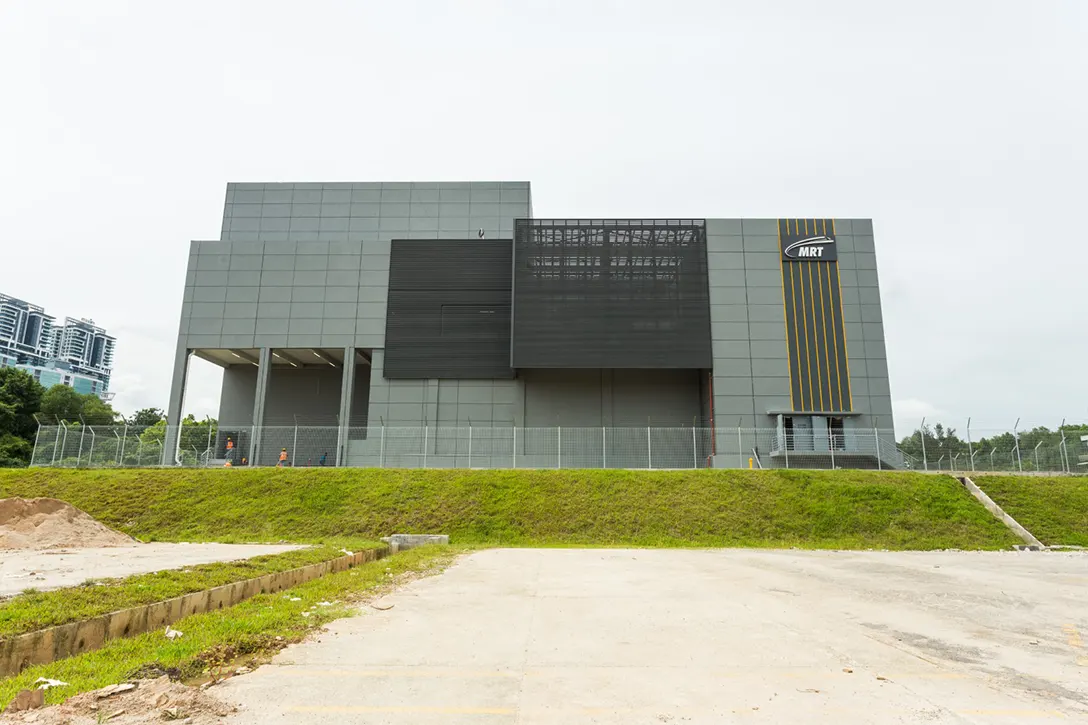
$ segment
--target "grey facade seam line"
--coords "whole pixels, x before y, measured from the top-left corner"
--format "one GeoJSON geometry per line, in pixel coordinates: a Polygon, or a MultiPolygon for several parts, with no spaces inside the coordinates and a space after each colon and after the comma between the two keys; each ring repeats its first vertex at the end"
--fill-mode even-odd
{"type": "MultiPolygon", "coordinates": [[[[747,261],[746,256],[748,252],[742,228],[740,261],[741,259],[741,271],[744,276],[744,289],[746,309],[746,323],[749,343],[748,350],[749,372],[753,387],[752,393],[752,423],[757,420],[757,415],[755,399],[755,381],[757,374],[755,367],[755,360],[753,356],[750,342],[752,338],[751,331],[751,303],[749,293],[749,287],[747,275],[747,261]]],[[[713,326],[713,315],[709,321],[713,326]]]]}
{"type": "Polygon", "coordinates": [[[1028,545],[1033,547],[1046,548],[1042,543],[1005,511],[968,477],[964,475],[960,480],[968,491],[989,511],[1008,528],[1016,534],[1028,545]]]}

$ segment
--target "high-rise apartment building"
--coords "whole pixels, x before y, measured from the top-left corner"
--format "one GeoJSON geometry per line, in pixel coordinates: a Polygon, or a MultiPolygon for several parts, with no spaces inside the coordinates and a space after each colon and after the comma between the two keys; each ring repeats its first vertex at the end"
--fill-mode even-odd
{"type": "Polygon", "coordinates": [[[30,373],[45,387],[60,384],[67,385],[82,393],[107,394],[112,368],[115,339],[91,320],[66,318],[61,326],[56,324],[56,318],[45,313],[42,307],[0,293],[0,367],[18,367],[30,373]]]}

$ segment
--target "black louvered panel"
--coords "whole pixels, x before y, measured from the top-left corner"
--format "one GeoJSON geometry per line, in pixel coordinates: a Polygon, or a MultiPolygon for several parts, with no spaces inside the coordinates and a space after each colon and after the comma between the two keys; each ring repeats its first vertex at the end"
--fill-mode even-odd
{"type": "Polygon", "coordinates": [[[550,220],[520,219],[515,222],[513,340],[512,365],[516,368],[712,368],[705,220],[550,220]]]}
{"type": "Polygon", "coordinates": [[[384,376],[391,379],[455,378],[472,379],[510,378],[514,375],[510,365],[510,321],[512,240],[395,240],[391,242],[384,376]]]}

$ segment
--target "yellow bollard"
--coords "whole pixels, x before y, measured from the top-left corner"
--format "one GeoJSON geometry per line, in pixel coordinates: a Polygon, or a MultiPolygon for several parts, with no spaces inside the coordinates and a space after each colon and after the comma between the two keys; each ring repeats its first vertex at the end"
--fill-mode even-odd
{"type": "Polygon", "coordinates": [[[754,460],[751,456],[749,459],[749,469],[753,469],[754,465],[753,467],[754,460]]]}

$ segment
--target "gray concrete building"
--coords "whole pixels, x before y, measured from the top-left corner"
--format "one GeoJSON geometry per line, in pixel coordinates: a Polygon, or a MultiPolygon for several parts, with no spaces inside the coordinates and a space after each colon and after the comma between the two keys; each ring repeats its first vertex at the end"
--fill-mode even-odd
{"type": "Polygon", "coordinates": [[[751,446],[738,440],[736,429],[763,429],[775,435],[756,454],[767,467],[792,451],[833,454],[859,465],[892,465],[891,458],[854,443],[861,434],[895,441],[872,224],[868,219],[573,219],[535,216],[529,182],[228,183],[221,238],[191,242],[169,408],[170,424],[180,420],[190,355],[223,366],[219,447],[228,433],[261,464],[271,463],[281,447],[300,446],[285,431],[299,425],[326,432],[294,457],[315,458],[327,449],[330,464],[375,465],[384,452],[374,430],[428,427],[428,465],[456,465],[430,437],[471,426],[478,436],[475,465],[534,465],[533,429],[566,429],[568,438],[557,445],[569,464],[624,466],[624,459],[595,463],[611,437],[651,427],[650,437],[697,428],[693,465],[738,465],[751,446]],[[599,452],[589,441],[591,429],[603,430],[599,452]]]}

